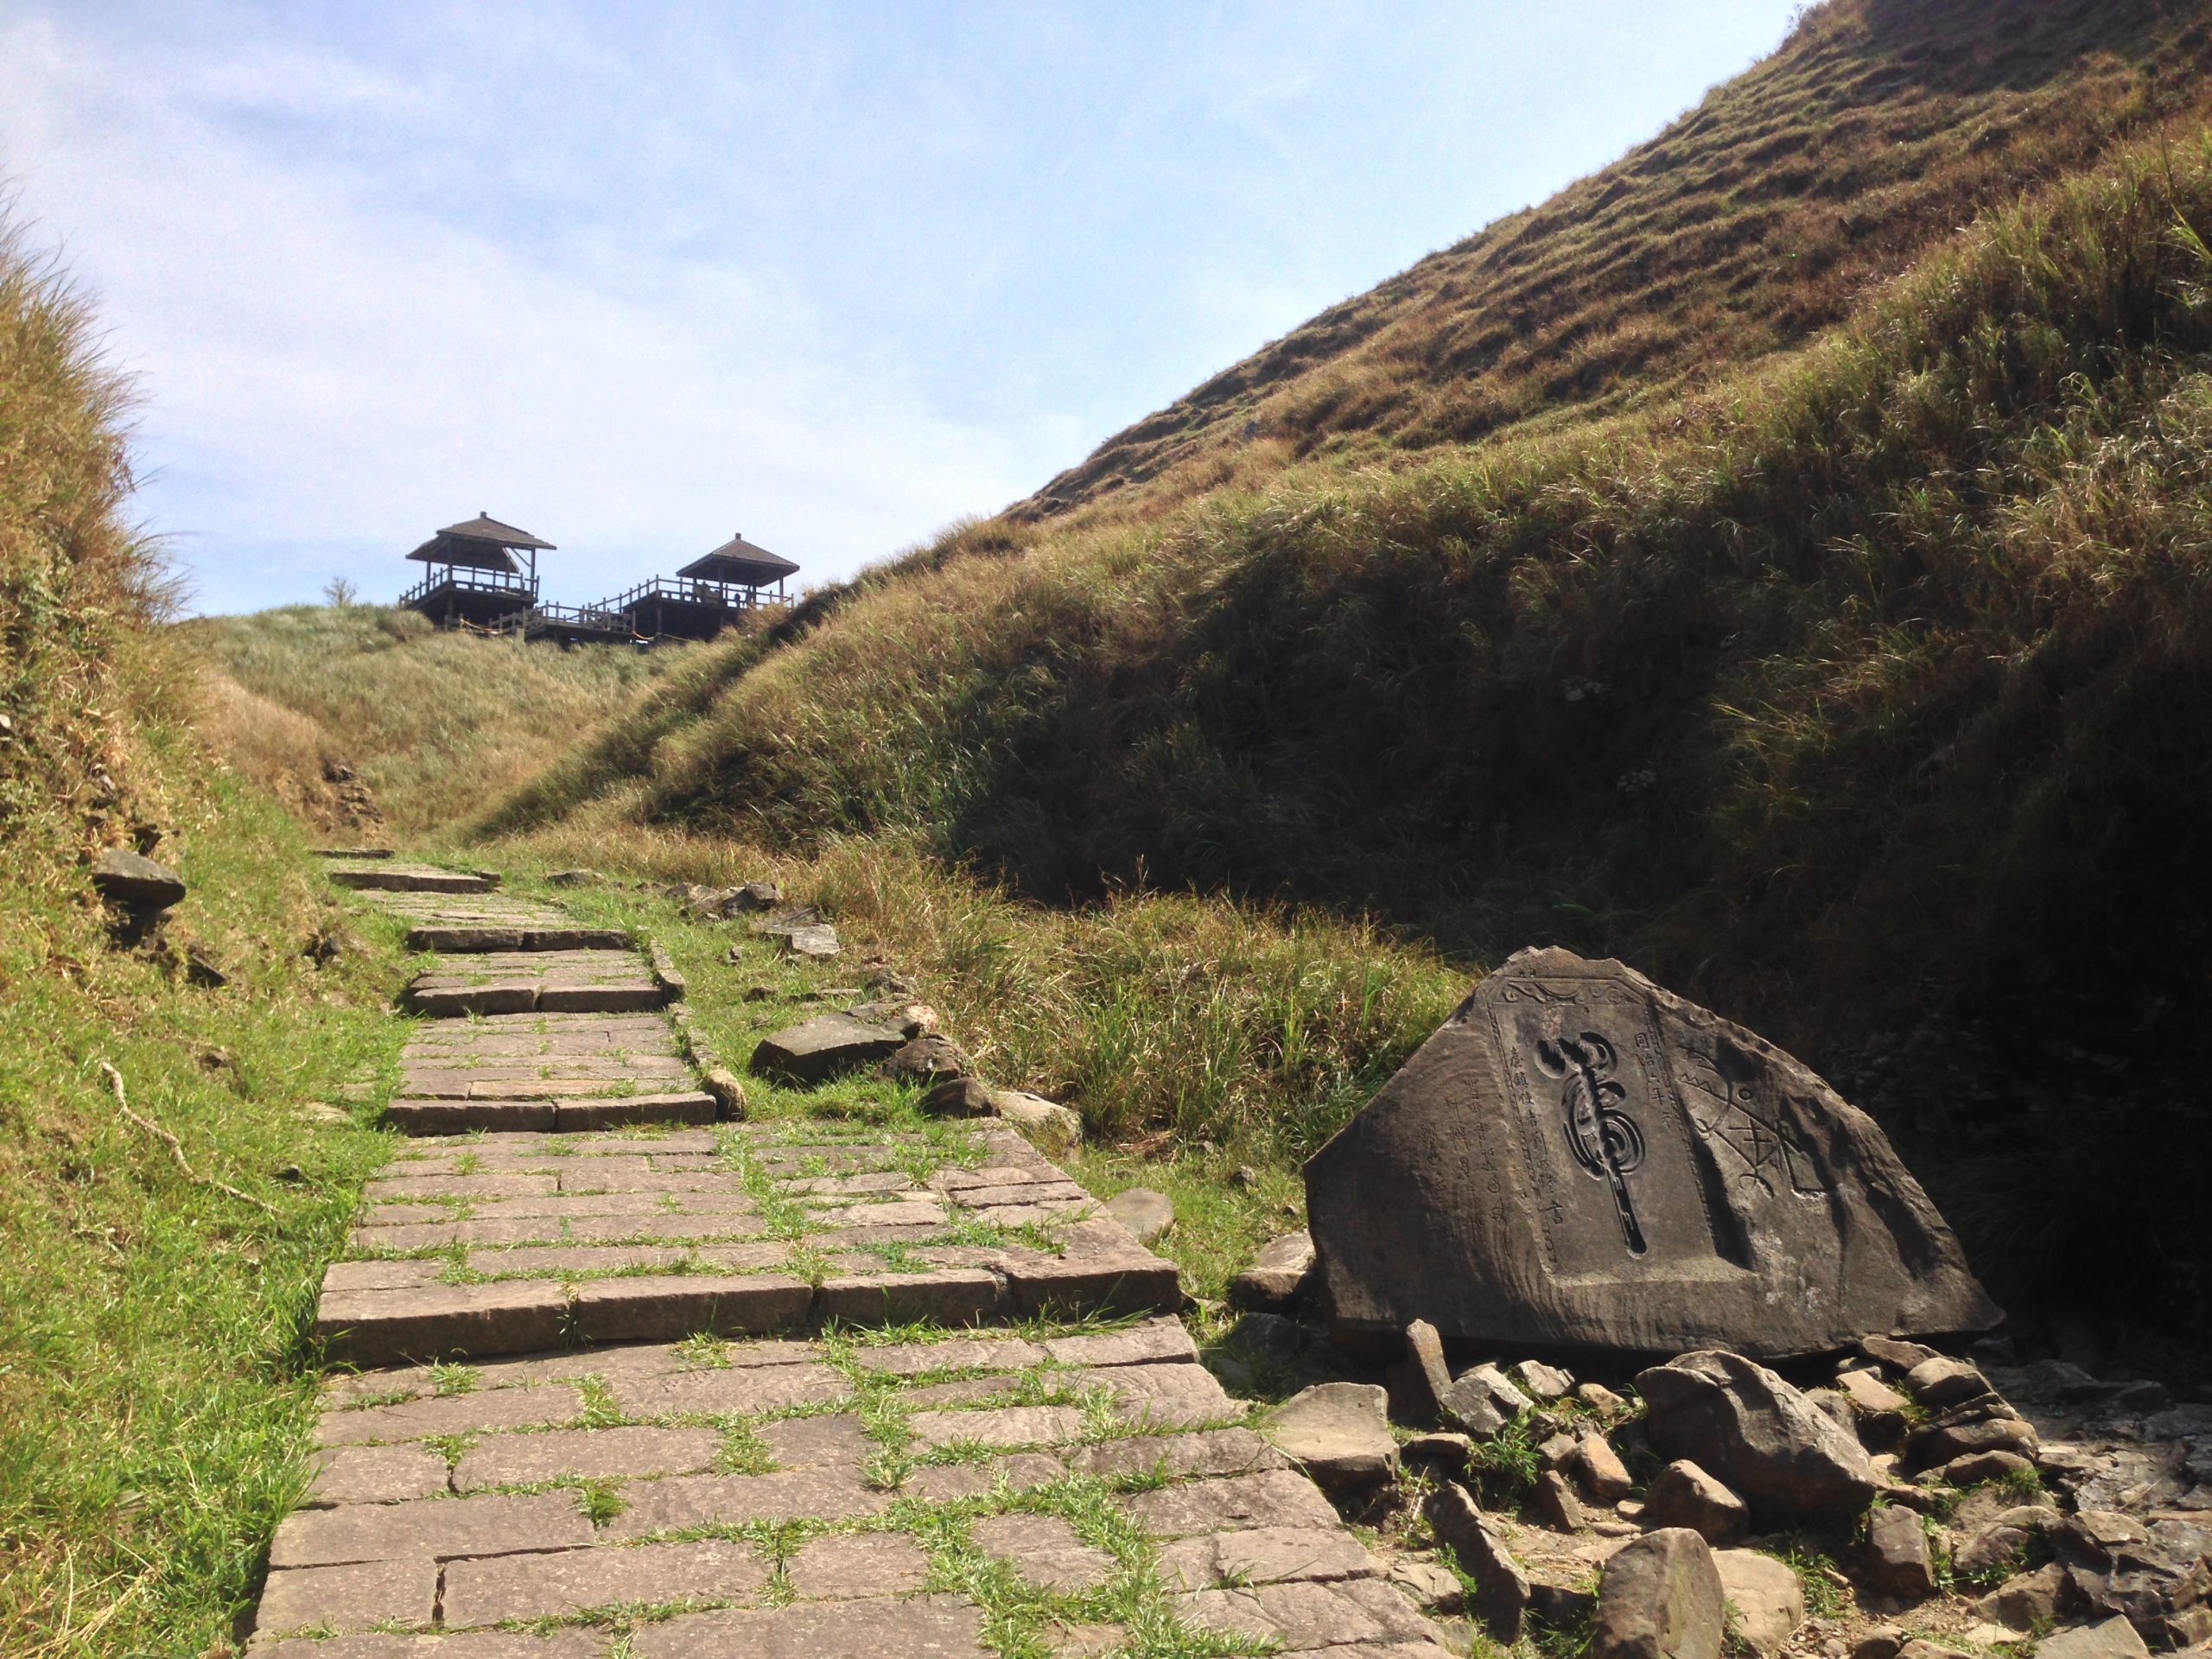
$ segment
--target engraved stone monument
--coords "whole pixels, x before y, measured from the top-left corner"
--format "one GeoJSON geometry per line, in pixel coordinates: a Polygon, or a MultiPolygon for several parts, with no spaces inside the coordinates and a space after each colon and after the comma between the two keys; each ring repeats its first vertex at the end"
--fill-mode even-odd
{"type": "Polygon", "coordinates": [[[1306,1165],[1309,1219],[1334,1332],[1344,1345],[1395,1356],[1410,1320],[1427,1319],[1458,1351],[1675,1353],[1709,1346],[1767,1358],[1831,1351],[1868,1334],[1923,1335],[1986,1330],[2002,1317],[1969,1271],[1955,1238],[1875,1124],[1783,1051],[1656,986],[1624,965],[1548,949],[1521,951],[1487,978],[1361,1113],[1306,1165]]]}

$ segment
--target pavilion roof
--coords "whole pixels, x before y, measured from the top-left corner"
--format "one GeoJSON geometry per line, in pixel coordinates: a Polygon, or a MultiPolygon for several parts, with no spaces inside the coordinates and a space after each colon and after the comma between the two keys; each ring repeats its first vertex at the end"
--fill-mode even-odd
{"type": "Polygon", "coordinates": [[[760,587],[796,573],[800,566],[746,540],[741,533],[677,571],[680,577],[733,585],[760,587]]]}
{"type": "Polygon", "coordinates": [[[552,550],[555,545],[515,527],[491,518],[481,512],[476,518],[440,529],[434,537],[405,556],[411,560],[514,573],[520,569],[511,550],[552,550]]]}

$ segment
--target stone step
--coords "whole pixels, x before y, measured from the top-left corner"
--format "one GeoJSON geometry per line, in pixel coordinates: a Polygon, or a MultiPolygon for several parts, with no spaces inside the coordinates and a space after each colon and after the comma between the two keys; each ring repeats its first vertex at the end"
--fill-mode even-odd
{"type": "Polygon", "coordinates": [[[618,949],[455,953],[411,982],[402,1000],[407,1011],[440,1017],[526,1014],[535,1012],[605,1013],[657,1009],[670,1000],[668,987],[652,968],[633,952],[618,949]]]}
{"type": "Polygon", "coordinates": [[[436,921],[416,925],[409,933],[406,944],[410,950],[454,954],[632,949],[634,937],[626,930],[583,927],[571,925],[508,925],[436,921]]]}
{"type": "Polygon", "coordinates": [[[689,1125],[713,1122],[720,1114],[715,1096],[696,1090],[635,1095],[531,1096],[509,1098],[397,1096],[386,1104],[385,1125],[411,1136],[442,1136],[478,1131],[505,1132],[531,1131],[571,1133],[645,1124],[689,1125]]]}
{"type": "MultiPolygon", "coordinates": [[[[621,1100],[535,1103],[543,1132],[413,1141],[369,1184],[346,1255],[327,1273],[315,1328],[332,1359],[357,1365],[524,1353],[569,1344],[801,1332],[830,1320],[865,1325],[924,1319],[951,1324],[1179,1310],[1183,1298],[1176,1266],[1147,1251],[1073,1182],[1008,1129],[979,1125],[946,1141],[889,1136],[878,1142],[822,1145],[757,1123],[641,1134],[562,1133],[561,1113],[621,1109],[621,1100]]],[[[467,1112],[478,1103],[424,1103],[467,1112]]]]}
{"type": "Polygon", "coordinates": [[[335,885],[358,890],[446,893],[478,893],[493,892],[499,885],[499,878],[494,874],[451,871],[426,865],[375,860],[352,861],[333,861],[326,873],[335,885]]]}
{"type": "Polygon", "coordinates": [[[275,1659],[416,1659],[448,1651],[512,1659],[606,1659],[615,1646],[607,1609],[639,1610],[626,1650],[642,1659],[751,1653],[822,1659],[987,1659],[984,1611],[958,1592],[923,1593],[951,1566],[940,1516],[958,1516],[957,1535],[1044,1594],[1097,1596],[1079,1651],[1119,1651],[1174,1621],[1241,1652],[1267,1643],[1301,1655],[1444,1659],[1447,1650],[1313,1484],[1246,1423],[1249,1407],[1224,1392],[1176,1320],[1160,1319],[1122,1331],[943,1334],[938,1338],[635,1344],[450,1370],[413,1366],[333,1378],[322,1403],[310,1487],[276,1533],[250,1651],[275,1659]],[[1142,1541],[1147,1569],[1139,1577],[1033,1494],[1075,1484],[1115,1511],[1116,1529],[1142,1541]]]}

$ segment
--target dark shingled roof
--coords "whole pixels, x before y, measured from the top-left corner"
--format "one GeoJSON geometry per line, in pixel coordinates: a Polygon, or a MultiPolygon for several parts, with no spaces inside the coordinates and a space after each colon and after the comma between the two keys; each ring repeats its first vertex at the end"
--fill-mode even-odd
{"type": "Polygon", "coordinates": [[[780,580],[799,570],[798,565],[745,540],[741,533],[677,571],[678,577],[734,585],[758,587],[780,580]]]}
{"type": "Polygon", "coordinates": [[[474,518],[442,528],[432,538],[405,556],[412,560],[515,573],[520,569],[509,549],[553,550],[556,545],[480,513],[474,518]]]}

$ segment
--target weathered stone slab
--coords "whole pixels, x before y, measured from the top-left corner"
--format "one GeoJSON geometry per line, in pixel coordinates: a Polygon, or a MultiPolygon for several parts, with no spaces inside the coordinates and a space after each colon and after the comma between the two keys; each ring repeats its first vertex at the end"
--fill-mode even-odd
{"type": "Polygon", "coordinates": [[[626,1427],[493,1436],[471,1448],[453,1470],[453,1488],[464,1492],[494,1487],[536,1484],[568,1478],[591,1479],[698,1473],[712,1469],[722,1444],[719,1432],[703,1428],[626,1427]]]}
{"type": "Polygon", "coordinates": [[[429,893],[484,893],[496,890],[500,878],[492,874],[449,871],[426,865],[383,860],[357,863],[334,861],[326,868],[332,883],[350,889],[429,893]]]}
{"type": "Polygon", "coordinates": [[[1128,1495],[1121,1501],[1133,1517],[1154,1535],[1165,1538],[1250,1527],[1333,1528],[1339,1523],[1335,1511],[1309,1479],[1285,1469],[1195,1482],[1128,1495]]]}
{"type": "Polygon", "coordinates": [[[681,1601],[744,1603],[756,1600],[771,1579],[768,1566],[749,1545],[715,1539],[698,1542],[593,1548],[456,1562],[447,1570],[443,1604],[443,1621],[449,1629],[563,1617],[616,1605],[681,1601]]]}
{"type": "Polygon", "coordinates": [[[1069,1522],[1055,1516],[1011,1514],[978,1520],[971,1527],[971,1541],[985,1553],[1009,1563],[1029,1586],[1055,1593],[1073,1594],[1097,1587],[1113,1577],[1118,1565],[1113,1554],[1084,1542],[1069,1522]]]}
{"type": "Polygon", "coordinates": [[[1080,1318],[1090,1313],[1177,1313],[1184,1297],[1176,1265],[1132,1247],[1127,1254],[1070,1254],[1057,1257],[1026,1252],[1007,1252],[1002,1262],[1018,1312],[1026,1318],[1080,1318]]]}
{"type": "Polygon", "coordinates": [[[799,1519],[843,1520],[876,1515],[888,1506],[890,1497],[863,1484],[858,1469],[818,1468],[785,1471],[760,1475],[677,1477],[632,1484],[626,1491],[631,1505],[604,1529],[608,1538],[640,1538],[656,1533],[719,1524],[760,1521],[780,1522],[799,1519]]]}
{"type": "Polygon", "coordinates": [[[749,1659],[881,1659],[893,1654],[920,1659],[987,1659],[992,1650],[983,1646],[982,1611],[963,1599],[943,1595],[906,1599],[879,1599],[842,1603],[803,1603],[766,1611],[721,1611],[683,1616],[640,1628],[631,1642],[634,1659],[725,1659],[725,1655],[743,1654],[749,1659]]]}
{"type": "Polygon", "coordinates": [[[521,1353],[558,1346],[569,1304],[559,1286],[535,1282],[511,1281],[486,1285],[435,1286],[394,1291],[325,1291],[320,1301],[313,1333],[333,1359],[365,1367],[443,1357],[521,1353]]]}
{"type": "Polygon", "coordinates": [[[336,1635],[367,1630],[386,1624],[428,1624],[435,1615],[438,1590],[438,1568],[433,1559],[418,1559],[274,1570],[268,1576],[255,1618],[255,1635],[267,1639],[309,1630],[336,1635]]]}
{"type": "Polygon", "coordinates": [[[757,1074],[792,1085],[802,1086],[823,1082],[842,1072],[883,1061],[906,1040],[899,1027],[869,1023],[843,1014],[828,1014],[766,1037],[755,1048],[750,1068],[757,1074]]]}
{"type": "Polygon", "coordinates": [[[1453,1347],[1567,1349],[1665,1355],[1713,1345],[1769,1357],[1839,1350],[1870,1332],[1954,1332],[1986,1328],[2001,1316],[1970,1273],[1953,1234],[1873,1123],[1782,1050],[1613,963],[1541,949],[1520,952],[1484,981],[1360,1115],[1307,1164],[1308,1212],[1339,1341],[1393,1357],[1410,1319],[1428,1319],[1453,1347]]]}
{"type": "Polygon", "coordinates": [[[1246,1588],[1207,1590],[1178,1596],[1173,1605],[1184,1619],[1202,1629],[1276,1641],[1283,1651],[1294,1653],[1360,1644],[1420,1643],[1410,1649],[1392,1645],[1390,1653],[1414,1659],[1427,1652],[1445,1653],[1432,1628],[1394,1589],[1376,1580],[1363,1579],[1325,1582],[1292,1581],[1246,1588]]]}
{"type": "Polygon", "coordinates": [[[581,1547],[592,1541],[594,1529],[571,1492],[529,1495],[489,1495],[392,1503],[353,1504],[333,1509],[296,1510],[279,1526],[270,1549],[271,1569],[372,1561],[437,1560],[581,1547]]]}
{"type": "Polygon", "coordinates": [[[690,1274],[639,1276],[589,1282],[577,1287],[574,1314],[576,1333],[589,1341],[672,1340],[696,1333],[736,1334],[766,1333],[802,1325],[810,1318],[815,1292],[808,1281],[783,1274],[726,1275],[690,1274]]]}
{"type": "Polygon", "coordinates": [[[1231,1584],[1254,1585],[1301,1580],[1318,1580],[1376,1576],[1376,1562],[1351,1535],[1340,1528],[1268,1527],[1195,1535],[1169,1545],[1160,1554],[1161,1580],[1170,1591],[1197,1591],[1231,1584]]]}
{"type": "Polygon", "coordinates": [[[1003,1313],[1007,1302],[1006,1287],[997,1275],[982,1268],[945,1268],[925,1274],[886,1273],[836,1276],[823,1281],[816,1295],[815,1318],[861,1325],[908,1323],[919,1320],[953,1325],[977,1323],[1003,1313]]]}
{"type": "Polygon", "coordinates": [[[334,1446],[315,1454],[311,1483],[304,1502],[308,1507],[325,1507],[353,1503],[387,1503],[437,1496],[449,1491],[449,1471],[444,1457],[419,1444],[334,1446]]]}
{"type": "Polygon", "coordinates": [[[912,1538],[899,1534],[825,1537],[804,1546],[788,1563],[785,1574],[796,1597],[810,1600],[839,1600],[909,1594],[923,1588],[928,1574],[928,1555],[912,1538]]]}

